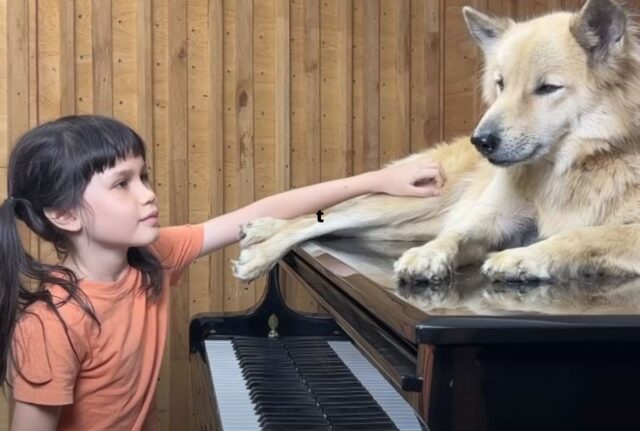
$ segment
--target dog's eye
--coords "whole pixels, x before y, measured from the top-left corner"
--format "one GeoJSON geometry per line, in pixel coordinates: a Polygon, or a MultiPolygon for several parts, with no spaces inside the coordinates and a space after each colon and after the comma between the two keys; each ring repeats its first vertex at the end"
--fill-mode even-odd
{"type": "Polygon", "coordinates": [[[504,88],[504,83],[502,78],[498,78],[500,79],[496,80],[496,84],[501,92],[504,88]]]}
{"type": "Polygon", "coordinates": [[[541,84],[534,92],[538,95],[544,95],[552,93],[562,88],[563,88],[563,86],[548,84],[541,84]]]}

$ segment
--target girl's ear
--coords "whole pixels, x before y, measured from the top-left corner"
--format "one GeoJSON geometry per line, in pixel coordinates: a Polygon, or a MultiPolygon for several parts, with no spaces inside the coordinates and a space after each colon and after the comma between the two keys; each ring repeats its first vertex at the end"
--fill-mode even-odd
{"type": "Polygon", "coordinates": [[[70,232],[79,232],[82,226],[81,221],[79,215],[76,211],[68,210],[57,210],[49,208],[45,208],[44,211],[45,215],[51,223],[55,225],[59,229],[70,232]]]}

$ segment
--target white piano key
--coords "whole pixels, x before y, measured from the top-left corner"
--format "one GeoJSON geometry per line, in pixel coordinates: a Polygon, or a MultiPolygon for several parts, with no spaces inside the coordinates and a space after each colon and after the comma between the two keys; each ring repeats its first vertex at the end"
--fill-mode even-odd
{"type": "Polygon", "coordinates": [[[204,340],[205,347],[210,367],[210,373],[224,431],[259,431],[261,428],[249,395],[249,391],[242,375],[239,363],[230,340],[204,340]]]}
{"type": "Polygon", "coordinates": [[[412,408],[393,387],[378,371],[374,366],[369,363],[366,359],[355,347],[351,342],[345,341],[329,341],[328,343],[340,358],[386,413],[398,428],[403,431],[421,431],[422,429],[416,418],[416,414],[412,408]]]}

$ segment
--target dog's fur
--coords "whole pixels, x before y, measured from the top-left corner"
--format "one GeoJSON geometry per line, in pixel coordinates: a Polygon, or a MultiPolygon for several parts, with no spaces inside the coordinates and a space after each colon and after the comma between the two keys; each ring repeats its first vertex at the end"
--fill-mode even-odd
{"type": "Polygon", "coordinates": [[[269,270],[290,248],[307,239],[329,233],[370,238],[429,241],[424,245],[407,250],[393,266],[401,281],[423,280],[437,282],[449,276],[455,267],[484,260],[483,271],[495,280],[517,280],[575,278],[586,272],[619,275],[640,274],[640,45],[635,28],[621,7],[611,0],[589,0],[578,13],[556,12],[520,24],[505,18],[490,17],[467,7],[462,10],[471,34],[484,52],[483,96],[489,107],[471,137],[437,146],[393,163],[401,164],[418,159],[435,159],[443,165],[448,179],[441,196],[433,198],[396,197],[380,194],[361,196],[325,210],[325,223],[317,223],[315,215],[292,220],[260,219],[243,227],[239,261],[233,263],[235,276],[245,280],[253,279],[269,270]],[[536,227],[540,240],[525,247],[524,236],[536,227]]]}

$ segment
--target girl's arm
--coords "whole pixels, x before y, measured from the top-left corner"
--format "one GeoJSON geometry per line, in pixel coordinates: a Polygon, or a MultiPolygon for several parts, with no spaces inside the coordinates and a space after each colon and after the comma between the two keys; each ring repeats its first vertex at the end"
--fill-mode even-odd
{"type": "Polygon", "coordinates": [[[366,193],[385,193],[393,195],[425,197],[438,195],[445,180],[444,172],[438,163],[423,161],[397,165],[346,178],[328,181],[291,190],[267,197],[229,213],[214,218],[204,223],[204,242],[200,256],[208,254],[239,240],[240,226],[258,218],[269,216],[274,218],[289,219],[326,209],[341,202],[366,193]]]}
{"type": "Polygon", "coordinates": [[[61,406],[49,406],[32,404],[16,401],[14,409],[11,427],[11,431],[56,431],[61,411],[61,406]]]}

